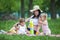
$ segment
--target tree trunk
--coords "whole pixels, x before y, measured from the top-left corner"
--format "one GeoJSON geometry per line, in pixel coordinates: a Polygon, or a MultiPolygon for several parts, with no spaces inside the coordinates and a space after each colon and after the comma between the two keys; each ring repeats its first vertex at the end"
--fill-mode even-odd
{"type": "Polygon", "coordinates": [[[18,20],[20,17],[20,9],[18,12],[18,20]]]}
{"type": "Polygon", "coordinates": [[[51,0],[50,3],[50,7],[51,17],[52,19],[56,19],[56,15],[55,6],[55,0],[51,0]]]}
{"type": "Polygon", "coordinates": [[[21,0],[21,17],[24,18],[24,0],[21,0]]]}
{"type": "Polygon", "coordinates": [[[31,10],[33,6],[33,0],[29,0],[29,4],[28,7],[29,5],[28,13],[30,17],[31,15],[30,9],[31,10]]]}

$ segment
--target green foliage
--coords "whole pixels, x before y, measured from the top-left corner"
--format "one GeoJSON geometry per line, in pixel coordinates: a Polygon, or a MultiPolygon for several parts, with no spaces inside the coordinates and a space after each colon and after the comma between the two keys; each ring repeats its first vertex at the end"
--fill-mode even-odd
{"type": "MultiPolygon", "coordinates": [[[[48,11],[46,12],[50,11],[49,7],[50,9],[50,1],[52,0],[32,0],[34,1],[33,4],[35,5],[39,5],[40,7],[43,11],[48,11]]],[[[56,10],[60,10],[60,7],[59,9],[60,5],[60,0],[55,0],[56,10]]]]}
{"type": "Polygon", "coordinates": [[[20,10],[20,0],[0,0],[0,12],[4,12],[11,11],[16,11],[20,10]]]}
{"type": "Polygon", "coordinates": [[[25,11],[28,10],[29,2],[29,0],[24,0],[25,10],[25,11]]]}
{"type": "MultiPolygon", "coordinates": [[[[20,11],[21,7],[21,0],[0,0],[0,12],[5,12],[10,11],[14,12],[15,11],[20,11]]],[[[39,5],[40,7],[43,11],[49,11],[50,4],[50,0],[33,0],[33,5],[39,5]],[[48,8],[48,9],[47,10],[47,8],[48,8]]],[[[25,11],[28,10],[29,2],[29,0],[24,0],[24,6],[25,4],[24,8],[25,6],[25,11]]],[[[60,10],[60,0],[56,0],[56,10],[60,10]]]]}
{"type": "Polygon", "coordinates": [[[49,6],[50,2],[50,0],[34,0],[33,4],[35,5],[39,5],[42,10],[45,11],[46,11],[46,8],[49,8],[50,4],[49,6]]]}
{"type": "Polygon", "coordinates": [[[59,12],[60,8],[60,0],[56,0],[56,10],[58,10],[59,12]]]}

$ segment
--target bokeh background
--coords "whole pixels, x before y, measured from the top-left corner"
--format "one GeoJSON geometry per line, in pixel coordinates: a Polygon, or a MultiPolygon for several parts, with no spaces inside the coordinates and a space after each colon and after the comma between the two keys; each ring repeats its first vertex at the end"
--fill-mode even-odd
{"type": "MultiPolygon", "coordinates": [[[[29,10],[33,9],[34,4],[35,5],[39,5],[39,6],[43,12],[47,13],[48,15],[48,20],[47,18],[49,25],[50,30],[51,28],[52,34],[60,34],[60,0],[0,0],[0,30],[4,30],[7,31],[11,28],[12,28],[13,25],[19,21],[19,18],[25,18],[25,19],[31,16],[33,14],[29,12],[31,11],[29,10]]],[[[58,37],[53,37],[45,36],[41,36],[29,37],[25,35],[10,35],[0,34],[0,40],[60,40],[60,38],[58,37]]],[[[26,23],[27,25],[29,24],[27,23],[26,23]]],[[[40,29],[40,31],[41,31],[41,30],[40,29]]]]}
{"type": "Polygon", "coordinates": [[[60,0],[0,0],[0,20],[3,19],[1,20],[8,19],[17,19],[21,17],[27,18],[32,15],[32,14],[28,11],[32,9],[34,5],[39,5],[42,11],[47,13],[48,15],[48,17],[50,17],[54,19],[55,19],[55,18],[60,16],[60,0]]]}

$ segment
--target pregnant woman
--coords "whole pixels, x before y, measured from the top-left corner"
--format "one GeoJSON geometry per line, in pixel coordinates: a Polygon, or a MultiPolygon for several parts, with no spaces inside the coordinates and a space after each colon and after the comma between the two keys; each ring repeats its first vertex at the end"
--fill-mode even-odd
{"type": "Polygon", "coordinates": [[[33,13],[33,15],[31,17],[26,20],[26,22],[31,20],[29,19],[33,19],[34,29],[35,35],[37,31],[38,32],[39,32],[39,28],[40,28],[38,25],[39,21],[39,17],[42,11],[39,7],[38,5],[35,5],[32,10],[29,11],[33,13]]]}

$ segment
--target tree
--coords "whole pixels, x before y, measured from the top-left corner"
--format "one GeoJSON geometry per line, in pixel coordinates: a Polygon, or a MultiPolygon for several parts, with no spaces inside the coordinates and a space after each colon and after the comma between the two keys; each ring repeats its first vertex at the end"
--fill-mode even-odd
{"type": "Polygon", "coordinates": [[[56,11],[59,11],[60,9],[60,0],[56,0],[56,11]]]}
{"type": "Polygon", "coordinates": [[[20,0],[16,1],[18,0],[3,0],[5,1],[1,0],[0,1],[0,12],[4,12],[9,13],[7,12],[11,13],[9,12],[15,12],[19,10],[20,6],[20,0]]]}
{"type": "Polygon", "coordinates": [[[50,5],[51,17],[53,19],[57,18],[56,17],[55,5],[55,0],[50,0],[50,5]]]}
{"type": "Polygon", "coordinates": [[[28,4],[29,8],[29,11],[28,9],[29,15],[30,17],[31,15],[30,10],[32,9],[33,5],[33,0],[29,0],[29,6],[28,4]]]}
{"type": "Polygon", "coordinates": [[[21,15],[23,19],[24,17],[24,0],[21,0],[21,15]]]}

